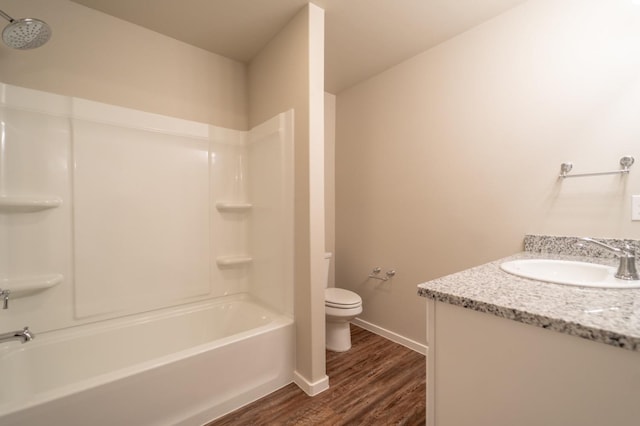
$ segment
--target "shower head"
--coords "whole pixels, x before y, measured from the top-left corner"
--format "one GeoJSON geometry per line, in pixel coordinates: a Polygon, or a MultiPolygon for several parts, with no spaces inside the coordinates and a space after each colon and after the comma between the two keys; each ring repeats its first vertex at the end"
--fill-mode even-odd
{"type": "Polygon", "coordinates": [[[40,47],[50,39],[52,32],[48,24],[38,19],[26,18],[14,19],[0,9],[0,16],[9,21],[9,23],[4,29],[2,33],[2,40],[8,46],[15,49],[25,50],[40,47]]]}

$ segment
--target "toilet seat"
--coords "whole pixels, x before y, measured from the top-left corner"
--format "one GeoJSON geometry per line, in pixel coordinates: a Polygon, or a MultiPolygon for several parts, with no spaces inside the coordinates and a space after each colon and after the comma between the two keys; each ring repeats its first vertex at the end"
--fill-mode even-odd
{"type": "Polygon", "coordinates": [[[333,287],[325,289],[325,306],[334,308],[343,309],[350,309],[359,307],[362,303],[361,297],[357,294],[348,290],[333,287]]]}

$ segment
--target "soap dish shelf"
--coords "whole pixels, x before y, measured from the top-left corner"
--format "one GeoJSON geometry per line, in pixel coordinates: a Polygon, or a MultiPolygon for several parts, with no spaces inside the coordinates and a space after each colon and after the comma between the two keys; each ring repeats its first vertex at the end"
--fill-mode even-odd
{"type": "Polygon", "coordinates": [[[44,274],[42,275],[21,276],[13,277],[0,277],[0,289],[5,290],[10,290],[10,298],[18,298],[32,295],[36,293],[53,287],[63,282],[63,274],[44,274]]]}
{"type": "Polygon", "coordinates": [[[249,256],[221,256],[216,258],[216,262],[219,267],[233,267],[244,266],[253,262],[253,258],[249,256]]]}
{"type": "Polygon", "coordinates": [[[54,196],[14,196],[0,195],[0,213],[26,213],[42,211],[43,210],[57,208],[62,204],[62,199],[54,196]]]}
{"type": "Polygon", "coordinates": [[[223,212],[244,212],[249,210],[254,206],[250,203],[246,203],[226,202],[217,202],[216,205],[217,210],[223,212]]]}

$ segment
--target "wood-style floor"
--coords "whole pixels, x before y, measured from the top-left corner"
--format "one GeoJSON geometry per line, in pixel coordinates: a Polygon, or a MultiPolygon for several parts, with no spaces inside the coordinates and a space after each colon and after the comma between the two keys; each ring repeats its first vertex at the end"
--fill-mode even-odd
{"type": "Polygon", "coordinates": [[[293,383],[259,400],[208,424],[207,426],[240,425],[425,425],[426,369],[425,357],[409,349],[351,324],[352,346],[351,351],[340,353],[327,351],[327,372],[331,388],[314,397],[309,397],[293,383]]]}

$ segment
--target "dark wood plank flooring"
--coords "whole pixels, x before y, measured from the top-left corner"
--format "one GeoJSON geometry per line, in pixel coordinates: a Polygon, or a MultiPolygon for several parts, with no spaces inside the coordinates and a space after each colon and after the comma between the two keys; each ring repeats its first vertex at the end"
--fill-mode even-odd
{"type": "Polygon", "coordinates": [[[309,397],[293,383],[253,403],[239,409],[211,423],[206,426],[241,425],[425,425],[426,370],[425,357],[409,349],[351,324],[352,348],[349,352],[339,353],[327,351],[327,371],[331,388],[314,397],[309,397]]]}

